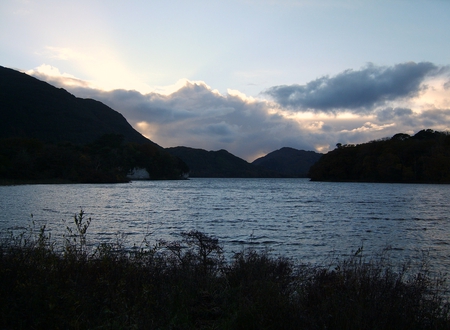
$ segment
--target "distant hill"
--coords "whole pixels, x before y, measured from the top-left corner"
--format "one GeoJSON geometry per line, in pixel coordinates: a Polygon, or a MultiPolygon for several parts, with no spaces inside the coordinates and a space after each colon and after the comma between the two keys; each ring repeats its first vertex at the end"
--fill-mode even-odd
{"type": "Polygon", "coordinates": [[[92,142],[106,134],[119,134],[124,136],[126,142],[147,143],[155,144],[143,136],[132,127],[121,114],[102,103],[91,99],[84,99],[78,98],[63,89],[59,89],[49,84],[21,72],[0,66],[0,138],[18,137],[25,138],[34,138],[46,142],[69,142],[77,144],[84,144],[92,142]]]}
{"type": "Polygon", "coordinates": [[[252,162],[252,164],[264,167],[270,170],[278,172],[286,176],[293,177],[307,177],[310,167],[314,164],[321,158],[322,154],[311,151],[298,150],[293,148],[285,147],[272,152],[263,157],[259,158],[252,162]]]}
{"type": "Polygon", "coordinates": [[[186,163],[190,169],[190,177],[219,177],[238,178],[243,177],[247,178],[268,177],[279,177],[283,176],[278,173],[253,164],[251,164],[240,158],[233,155],[226,150],[212,151],[208,151],[201,149],[197,149],[186,147],[175,147],[165,149],[173,155],[178,157],[186,163]]]}
{"type": "Polygon", "coordinates": [[[131,126],[121,114],[102,103],[91,99],[82,99],[30,76],[8,68],[0,67],[0,183],[43,182],[126,182],[128,173],[136,167],[146,169],[151,179],[174,179],[183,178],[189,170],[181,160],[171,155],[161,147],[144,137],[131,126]]]}
{"type": "Polygon", "coordinates": [[[341,181],[419,183],[450,183],[450,134],[446,132],[439,132],[428,129],[420,131],[413,136],[401,133],[395,135],[391,138],[379,140],[357,145],[344,145],[338,144],[336,149],[327,153],[315,164],[310,168],[310,176],[312,181],[341,181]]]}

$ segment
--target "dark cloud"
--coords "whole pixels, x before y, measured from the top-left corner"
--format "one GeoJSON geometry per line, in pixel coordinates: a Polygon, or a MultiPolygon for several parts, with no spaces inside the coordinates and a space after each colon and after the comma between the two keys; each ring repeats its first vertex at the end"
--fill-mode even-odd
{"type": "Polygon", "coordinates": [[[204,135],[204,138],[209,139],[213,139],[218,141],[222,143],[233,143],[238,133],[238,127],[234,126],[222,121],[222,122],[218,123],[214,123],[204,126],[191,129],[190,132],[193,135],[204,135]]]}
{"type": "Polygon", "coordinates": [[[433,109],[431,110],[425,111],[417,115],[415,125],[419,124],[420,125],[425,128],[432,127],[441,127],[437,130],[449,130],[450,128],[449,124],[450,120],[450,109],[444,110],[446,109],[433,109]]]}
{"type": "Polygon", "coordinates": [[[376,117],[380,124],[394,124],[390,130],[393,133],[404,132],[408,131],[412,132],[416,132],[422,129],[431,128],[440,131],[448,131],[450,128],[450,109],[432,109],[426,110],[416,113],[409,109],[399,108],[392,109],[391,107],[378,112],[376,117]]]}
{"type": "Polygon", "coordinates": [[[444,84],[444,89],[446,90],[450,89],[450,80],[445,83],[444,84]]]}
{"type": "Polygon", "coordinates": [[[265,94],[272,96],[277,103],[284,107],[288,107],[298,110],[333,113],[339,110],[348,110],[354,113],[368,112],[374,107],[396,99],[415,96],[421,91],[421,85],[426,77],[437,72],[439,68],[434,64],[427,62],[416,63],[410,62],[389,67],[379,67],[371,64],[359,71],[347,70],[334,77],[321,77],[304,85],[276,86],[266,90],[265,94]]]}
{"type": "Polygon", "coordinates": [[[381,121],[382,122],[391,121],[395,119],[395,118],[402,117],[410,116],[414,113],[411,109],[403,108],[387,108],[377,112],[377,119],[381,121]]]}

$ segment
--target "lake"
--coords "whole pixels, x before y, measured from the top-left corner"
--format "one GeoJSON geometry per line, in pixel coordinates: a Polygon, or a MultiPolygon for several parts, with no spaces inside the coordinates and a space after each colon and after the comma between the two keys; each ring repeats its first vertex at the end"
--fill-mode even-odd
{"type": "Polygon", "coordinates": [[[433,269],[445,272],[450,271],[450,185],[350,183],[311,182],[307,179],[218,179],[195,178],[182,181],[137,181],[126,184],[25,185],[0,187],[0,229],[3,234],[8,231],[20,232],[29,226],[32,218],[38,227],[45,224],[54,239],[61,238],[67,225],[72,225],[74,214],[83,209],[92,220],[87,237],[90,242],[110,242],[123,235],[128,246],[141,245],[145,237],[155,243],[157,239],[178,240],[180,232],[195,229],[218,237],[228,255],[246,248],[266,249],[275,255],[281,255],[307,263],[324,263],[336,257],[348,256],[363,245],[366,256],[390,246],[393,258],[418,260],[424,252],[429,255],[433,269]]]}

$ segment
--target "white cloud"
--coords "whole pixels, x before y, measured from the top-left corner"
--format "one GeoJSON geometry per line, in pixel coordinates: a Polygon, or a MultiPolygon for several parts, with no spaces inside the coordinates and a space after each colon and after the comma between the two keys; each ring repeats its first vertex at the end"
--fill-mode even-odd
{"type": "Polygon", "coordinates": [[[246,102],[256,102],[256,100],[254,97],[248,96],[245,94],[237,90],[229,89],[227,89],[227,93],[228,95],[237,97],[246,102]]]}
{"type": "Polygon", "coordinates": [[[365,122],[363,126],[359,127],[349,130],[342,130],[341,133],[347,133],[374,132],[381,131],[387,128],[395,126],[394,122],[389,124],[380,125],[370,122],[365,122]]]}
{"type": "Polygon", "coordinates": [[[39,79],[44,80],[54,85],[68,87],[94,88],[96,88],[95,85],[87,81],[79,79],[72,75],[67,73],[61,73],[59,69],[47,64],[43,64],[33,69],[26,71],[27,74],[34,76],[39,79]]]}

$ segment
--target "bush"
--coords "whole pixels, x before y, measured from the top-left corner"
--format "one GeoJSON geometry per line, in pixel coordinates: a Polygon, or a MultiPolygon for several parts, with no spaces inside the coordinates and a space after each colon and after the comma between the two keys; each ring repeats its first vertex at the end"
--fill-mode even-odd
{"type": "Polygon", "coordinates": [[[90,222],[82,211],[74,216],[74,228],[70,228],[63,247],[57,247],[44,227],[5,239],[0,246],[0,329],[58,328],[73,329],[113,328],[122,329],[197,329],[202,328],[233,329],[449,329],[450,321],[444,278],[433,278],[424,266],[414,272],[405,265],[395,266],[385,255],[371,259],[362,256],[362,249],[352,257],[338,262],[332,267],[320,267],[308,265],[297,265],[285,258],[275,258],[266,253],[244,250],[227,262],[223,256],[223,250],[217,239],[204,233],[193,231],[182,233],[180,241],[168,242],[160,241],[151,246],[145,239],[141,247],[126,250],[120,241],[87,249],[86,234],[90,222]]]}

